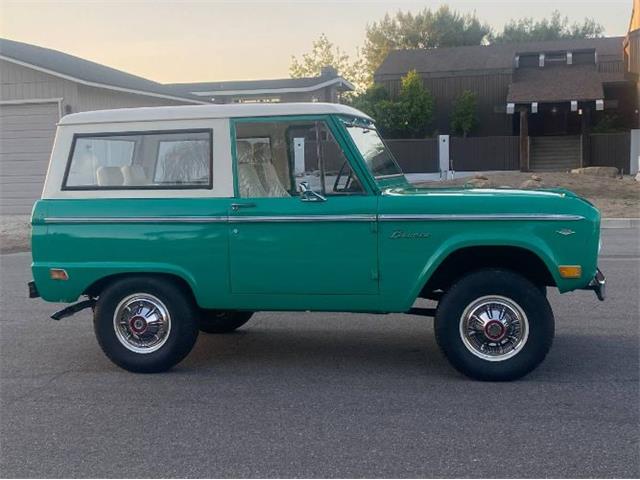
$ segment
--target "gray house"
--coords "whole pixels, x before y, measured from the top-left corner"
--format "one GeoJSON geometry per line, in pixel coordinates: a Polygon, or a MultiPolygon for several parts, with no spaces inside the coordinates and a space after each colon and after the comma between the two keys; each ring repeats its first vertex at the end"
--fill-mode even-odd
{"type": "Polygon", "coordinates": [[[6,39],[0,39],[0,214],[28,214],[34,202],[40,195],[58,120],[65,114],[83,111],[118,108],[177,105],[241,102],[339,101],[340,92],[352,90],[353,86],[328,68],[320,76],[310,78],[209,83],[163,84],[57,51],[6,39]]]}

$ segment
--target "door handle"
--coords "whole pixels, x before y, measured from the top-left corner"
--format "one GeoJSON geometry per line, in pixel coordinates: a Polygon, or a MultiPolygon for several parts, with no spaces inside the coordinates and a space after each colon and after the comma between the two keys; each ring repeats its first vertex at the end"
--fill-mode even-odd
{"type": "Polygon", "coordinates": [[[232,202],[231,207],[233,211],[237,211],[241,209],[242,208],[255,208],[257,205],[254,203],[233,203],[232,202]]]}

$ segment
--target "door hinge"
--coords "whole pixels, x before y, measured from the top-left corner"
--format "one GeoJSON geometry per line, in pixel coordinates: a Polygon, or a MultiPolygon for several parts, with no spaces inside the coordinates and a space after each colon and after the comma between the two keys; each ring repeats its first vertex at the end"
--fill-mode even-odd
{"type": "Polygon", "coordinates": [[[371,276],[372,280],[379,280],[379,273],[378,269],[374,267],[371,271],[371,276]]]}

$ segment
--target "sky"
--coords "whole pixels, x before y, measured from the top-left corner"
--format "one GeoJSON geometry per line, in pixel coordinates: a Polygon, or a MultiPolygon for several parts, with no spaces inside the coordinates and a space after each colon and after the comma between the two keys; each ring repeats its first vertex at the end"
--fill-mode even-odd
{"type": "MultiPolygon", "coordinates": [[[[444,2],[427,0],[417,1],[344,0],[298,1],[132,0],[35,1],[27,0],[0,0],[0,36],[58,50],[164,83],[276,78],[287,78],[292,55],[299,56],[309,50],[313,41],[322,33],[352,56],[364,42],[366,26],[384,16],[385,12],[417,11],[425,7],[436,8],[444,2]]],[[[580,21],[585,17],[592,17],[604,26],[606,36],[625,35],[628,26],[633,0],[451,0],[446,2],[450,7],[463,13],[475,11],[480,19],[499,30],[509,19],[525,17],[547,18],[555,8],[572,21],[580,21]]]]}

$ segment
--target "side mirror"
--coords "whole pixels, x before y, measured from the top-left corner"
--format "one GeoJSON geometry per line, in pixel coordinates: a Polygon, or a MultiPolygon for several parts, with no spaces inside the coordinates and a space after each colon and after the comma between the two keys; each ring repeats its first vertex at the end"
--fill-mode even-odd
{"type": "Polygon", "coordinates": [[[301,201],[308,202],[322,202],[326,201],[326,197],[319,194],[311,189],[307,181],[304,181],[299,184],[298,189],[301,195],[300,194],[301,201]]]}

